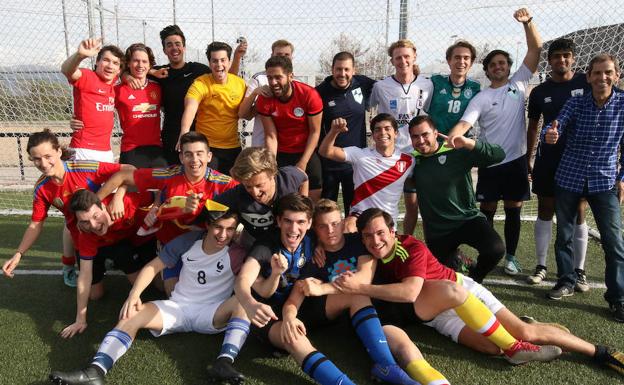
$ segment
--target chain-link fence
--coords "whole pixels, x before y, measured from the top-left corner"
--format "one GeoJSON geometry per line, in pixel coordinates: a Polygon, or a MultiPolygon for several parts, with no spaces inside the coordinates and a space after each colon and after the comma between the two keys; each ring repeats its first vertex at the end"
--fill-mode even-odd
{"type": "MultiPolygon", "coordinates": [[[[204,51],[207,44],[215,39],[235,46],[237,37],[245,36],[250,45],[242,64],[241,75],[247,78],[261,69],[270,52],[271,43],[283,37],[295,45],[294,59],[295,75],[312,84],[328,74],[332,55],[342,49],[355,53],[359,72],[379,79],[391,72],[385,47],[400,37],[412,39],[418,48],[418,62],[422,73],[448,72],[444,54],[446,47],[458,39],[470,40],[481,54],[496,47],[509,51],[516,63],[520,63],[526,50],[523,29],[512,17],[514,10],[522,6],[529,8],[545,42],[571,33],[581,48],[581,64],[598,51],[606,51],[624,57],[624,30],[621,23],[624,19],[624,9],[619,1],[611,0],[591,2],[576,0],[530,1],[526,2],[477,0],[440,1],[436,0],[368,0],[336,2],[329,0],[298,1],[262,0],[199,1],[195,0],[138,0],[130,1],[94,0],[25,0],[0,2],[0,35],[4,38],[0,50],[0,147],[0,188],[13,191],[18,185],[31,187],[38,173],[30,166],[24,149],[27,133],[49,127],[56,132],[69,132],[68,123],[72,108],[70,87],[60,71],[61,62],[76,49],[80,41],[88,37],[103,37],[106,44],[115,44],[124,49],[132,43],[143,42],[155,49],[158,63],[166,63],[158,33],[166,25],[177,23],[185,33],[187,43],[186,60],[207,63],[204,51]]],[[[30,198],[22,199],[17,195],[0,199],[0,209],[15,208],[30,210],[30,198]]],[[[480,65],[475,63],[471,75],[478,80],[485,80],[480,65]]],[[[83,66],[93,66],[91,60],[84,60],[83,66]]]]}

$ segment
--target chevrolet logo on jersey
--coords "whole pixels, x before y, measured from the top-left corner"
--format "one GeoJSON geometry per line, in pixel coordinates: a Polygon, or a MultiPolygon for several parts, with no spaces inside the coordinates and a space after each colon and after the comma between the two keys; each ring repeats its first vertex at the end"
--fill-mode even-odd
{"type": "Polygon", "coordinates": [[[146,103],[142,103],[133,107],[132,112],[138,112],[145,113],[156,110],[157,108],[158,107],[154,104],[146,103]]]}

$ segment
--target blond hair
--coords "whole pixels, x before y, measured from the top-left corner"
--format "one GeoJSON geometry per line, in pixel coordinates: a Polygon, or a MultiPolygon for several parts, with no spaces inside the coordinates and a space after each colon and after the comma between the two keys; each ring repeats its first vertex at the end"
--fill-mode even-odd
{"type": "Polygon", "coordinates": [[[393,51],[397,48],[411,48],[416,54],[416,47],[412,41],[407,39],[401,39],[391,44],[388,49],[388,54],[391,58],[393,55],[393,51]]]}
{"type": "Polygon", "coordinates": [[[332,212],[336,211],[341,213],[341,210],[336,201],[324,198],[316,202],[313,214],[313,219],[316,220],[318,216],[332,212]]]}
{"type": "Polygon", "coordinates": [[[272,53],[276,48],[281,47],[290,47],[291,51],[291,53],[294,53],[294,45],[290,42],[287,40],[283,39],[279,39],[272,43],[271,49],[272,53]]]}
{"type": "Polygon", "coordinates": [[[278,170],[277,164],[274,155],[269,150],[264,147],[248,147],[241,151],[241,152],[237,157],[233,166],[230,171],[231,176],[236,180],[240,182],[247,180],[264,171],[270,177],[276,175],[278,170]]]}

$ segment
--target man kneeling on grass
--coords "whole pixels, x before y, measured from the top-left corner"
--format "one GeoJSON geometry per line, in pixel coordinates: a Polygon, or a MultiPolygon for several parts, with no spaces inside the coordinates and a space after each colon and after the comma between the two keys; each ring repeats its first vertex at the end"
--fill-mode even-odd
{"type": "Polygon", "coordinates": [[[115,328],[106,335],[90,365],[83,369],[69,372],[53,371],[49,377],[53,383],[70,385],[79,384],[104,384],[104,377],[114,364],[130,347],[139,329],[148,328],[155,337],[180,332],[196,332],[208,334],[225,333],[221,351],[214,365],[208,368],[208,377],[212,380],[225,381],[231,384],[241,384],[245,378],[231,366],[249,333],[249,323],[242,308],[233,296],[234,278],[242,265],[245,252],[238,246],[230,245],[238,223],[238,216],[231,211],[214,213],[208,220],[207,230],[186,233],[174,239],[165,246],[159,255],[144,267],[139,274],[120,313],[120,319],[115,328]],[[155,277],[167,266],[171,267],[181,260],[183,264],[179,280],[169,300],[160,300],[142,304],[140,295],[155,277]]]}
{"type": "Polygon", "coordinates": [[[534,323],[529,324],[522,321],[508,309],[485,287],[439,263],[424,244],[410,235],[396,235],[392,218],[389,214],[379,209],[368,209],[357,219],[357,228],[361,232],[364,245],[377,262],[373,284],[361,283],[354,274],[347,272],[334,281],[334,285],[344,293],[358,293],[379,299],[375,303],[381,318],[388,322],[423,322],[457,342],[481,352],[498,355],[502,352],[510,363],[519,364],[531,361],[546,361],[556,358],[563,350],[577,352],[593,358],[597,362],[624,374],[624,354],[606,346],[594,345],[552,324],[534,323]],[[534,344],[548,344],[539,346],[534,344]]]}

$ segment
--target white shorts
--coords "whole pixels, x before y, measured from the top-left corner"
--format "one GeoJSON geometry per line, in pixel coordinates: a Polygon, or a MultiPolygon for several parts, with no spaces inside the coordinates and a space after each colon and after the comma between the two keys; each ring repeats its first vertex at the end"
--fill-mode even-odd
{"type": "Polygon", "coordinates": [[[156,337],[169,334],[184,332],[195,332],[205,334],[216,334],[225,330],[225,327],[218,329],[214,327],[213,322],[214,316],[219,306],[225,301],[216,303],[208,304],[203,303],[199,304],[195,303],[191,304],[176,302],[172,300],[158,300],[150,302],[158,307],[163,321],[163,327],[161,331],[150,330],[152,334],[156,337]]]}
{"type": "MultiPolygon", "coordinates": [[[[452,308],[441,313],[432,320],[424,324],[434,328],[441,334],[450,338],[457,343],[460,332],[466,325],[452,308]]],[[[474,295],[485,304],[490,311],[495,314],[505,307],[491,292],[480,284],[468,277],[458,274],[458,282],[461,281],[462,286],[468,291],[474,295]]]]}
{"type": "Polygon", "coordinates": [[[74,152],[73,160],[91,160],[100,162],[115,163],[113,152],[111,150],[107,151],[103,151],[81,148],[70,148],[70,150],[74,152]]]}

